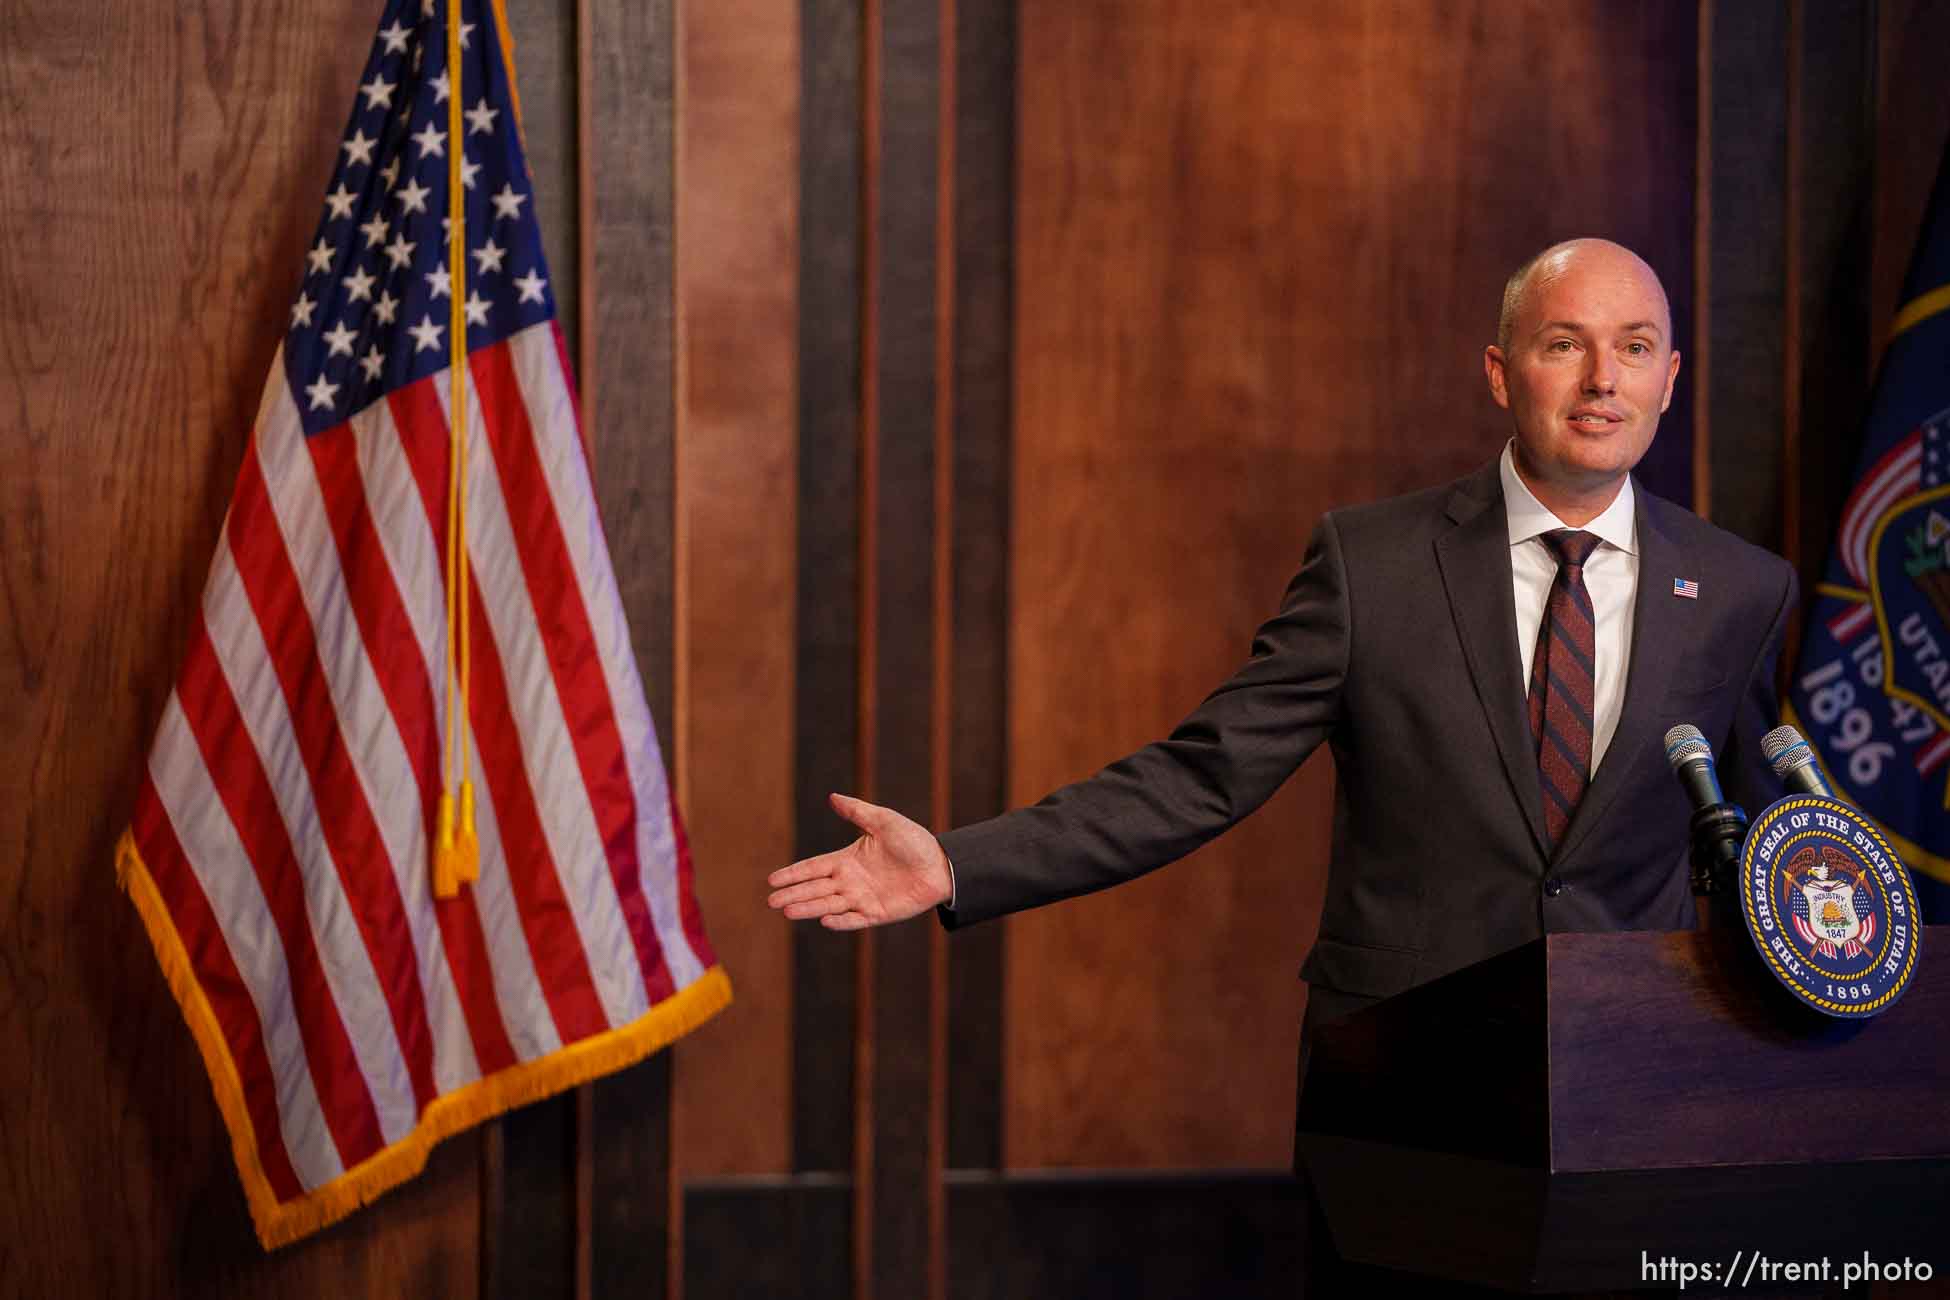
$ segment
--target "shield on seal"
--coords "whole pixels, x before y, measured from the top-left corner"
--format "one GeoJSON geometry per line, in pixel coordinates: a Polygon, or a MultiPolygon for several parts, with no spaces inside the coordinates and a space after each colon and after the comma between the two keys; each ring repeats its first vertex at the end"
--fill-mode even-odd
{"type": "Polygon", "coordinates": [[[1861,937],[1862,923],[1853,901],[1853,882],[1847,879],[1829,879],[1824,866],[1801,880],[1799,887],[1807,903],[1810,928],[1819,936],[1833,944],[1844,944],[1861,937]]]}

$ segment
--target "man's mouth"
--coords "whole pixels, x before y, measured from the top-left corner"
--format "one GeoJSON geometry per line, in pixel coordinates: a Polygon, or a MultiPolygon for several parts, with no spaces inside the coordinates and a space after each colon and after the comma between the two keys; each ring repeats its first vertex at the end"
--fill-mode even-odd
{"type": "Polygon", "coordinates": [[[1598,408],[1580,408],[1571,412],[1568,417],[1569,423],[1592,429],[1600,429],[1622,421],[1623,417],[1615,412],[1598,408]]]}

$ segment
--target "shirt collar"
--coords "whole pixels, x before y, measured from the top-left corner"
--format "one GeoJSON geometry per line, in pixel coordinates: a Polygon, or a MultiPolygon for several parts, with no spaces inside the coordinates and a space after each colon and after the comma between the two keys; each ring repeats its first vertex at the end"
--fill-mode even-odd
{"type": "MultiPolygon", "coordinates": [[[[1535,497],[1516,472],[1513,456],[1514,438],[1504,447],[1499,464],[1510,544],[1514,546],[1551,530],[1569,527],[1535,497]]],[[[1581,530],[1598,536],[1603,542],[1629,554],[1636,554],[1636,518],[1634,484],[1629,473],[1611,504],[1581,530]]]]}

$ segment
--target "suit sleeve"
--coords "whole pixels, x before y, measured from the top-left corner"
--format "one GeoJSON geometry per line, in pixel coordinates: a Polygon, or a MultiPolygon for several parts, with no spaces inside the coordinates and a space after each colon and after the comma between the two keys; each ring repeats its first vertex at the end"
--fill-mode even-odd
{"type": "Polygon", "coordinates": [[[1779,658],[1789,619],[1798,605],[1798,584],[1793,569],[1783,563],[1778,567],[1780,595],[1773,619],[1741,686],[1741,695],[1726,742],[1716,764],[1728,797],[1752,817],[1784,794],[1781,783],[1762,754],[1760,742],[1763,734],[1779,725],[1779,693],[1776,683],[1779,658]]]}
{"type": "Polygon", "coordinates": [[[1313,535],[1302,567],[1289,584],[1278,612],[1257,630],[1248,661],[1166,737],[1118,760],[1086,780],[1063,787],[1036,804],[948,833],[940,838],[955,871],[955,908],[939,913],[950,928],[1104,888],[1149,872],[1187,854],[1250,814],[1271,795],[1326,736],[1338,717],[1349,655],[1351,611],[1337,525],[1328,514],[1313,535]]]}

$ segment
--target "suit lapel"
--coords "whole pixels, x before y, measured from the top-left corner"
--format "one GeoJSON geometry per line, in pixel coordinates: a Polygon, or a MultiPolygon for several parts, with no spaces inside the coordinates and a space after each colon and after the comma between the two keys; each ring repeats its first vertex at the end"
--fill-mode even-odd
{"type": "Polygon", "coordinates": [[[1663,717],[1659,707],[1680,654],[1687,625],[1680,604],[1673,598],[1674,579],[1690,572],[1686,553],[1659,525],[1647,492],[1635,484],[1637,539],[1640,560],[1635,600],[1630,663],[1619,725],[1567,830],[1555,859],[1562,862],[1575,852],[1630,780],[1646,746],[1654,739],[1663,717]]]}
{"type": "Polygon", "coordinates": [[[1451,609],[1476,692],[1518,804],[1540,854],[1545,852],[1546,842],[1535,748],[1527,718],[1513,612],[1514,600],[1507,518],[1502,506],[1499,468],[1494,462],[1451,496],[1446,513],[1457,526],[1436,539],[1435,551],[1451,609]]]}

